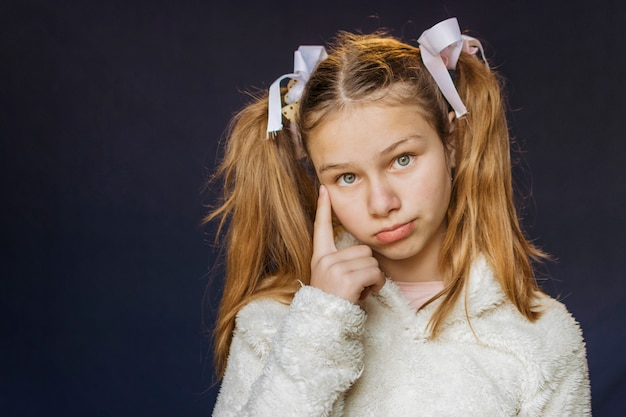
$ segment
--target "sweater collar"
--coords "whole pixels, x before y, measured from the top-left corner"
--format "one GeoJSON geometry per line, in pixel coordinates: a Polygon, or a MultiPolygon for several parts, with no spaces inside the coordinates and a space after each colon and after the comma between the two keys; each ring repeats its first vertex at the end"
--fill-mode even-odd
{"type": "MultiPolygon", "coordinates": [[[[444,327],[456,321],[466,321],[498,306],[506,301],[506,296],[485,257],[481,255],[472,264],[468,278],[455,305],[444,322],[444,327]]],[[[374,296],[379,302],[406,317],[414,315],[414,309],[396,284],[388,278],[386,284],[374,296]]],[[[356,238],[339,226],[335,232],[335,242],[338,249],[360,244],[356,238]]],[[[418,321],[423,322],[423,328],[425,329],[431,317],[441,303],[440,298],[420,309],[416,316],[418,321]]]]}
{"type": "MultiPolygon", "coordinates": [[[[444,322],[444,327],[458,321],[466,321],[483,313],[496,307],[504,302],[506,297],[499,283],[495,277],[492,269],[488,264],[485,258],[481,256],[474,261],[470,270],[469,277],[464,286],[457,302],[444,322]]],[[[389,278],[383,288],[373,296],[383,305],[397,312],[404,317],[413,316],[422,325],[418,326],[425,330],[432,315],[441,303],[442,297],[436,300],[415,313],[414,309],[396,284],[389,278]]]]}

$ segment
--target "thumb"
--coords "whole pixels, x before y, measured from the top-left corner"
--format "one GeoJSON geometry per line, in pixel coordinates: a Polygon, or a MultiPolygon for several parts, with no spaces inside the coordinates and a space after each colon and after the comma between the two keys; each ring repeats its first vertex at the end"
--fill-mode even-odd
{"type": "Polygon", "coordinates": [[[326,187],[322,185],[320,188],[314,225],[313,244],[313,250],[316,257],[320,257],[337,251],[334,240],[334,236],[332,224],[332,211],[330,199],[326,187]]]}

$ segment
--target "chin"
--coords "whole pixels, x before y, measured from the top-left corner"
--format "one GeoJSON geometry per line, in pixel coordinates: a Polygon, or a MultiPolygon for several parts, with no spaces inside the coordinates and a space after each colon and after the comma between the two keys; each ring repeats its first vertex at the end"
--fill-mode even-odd
{"type": "MultiPolygon", "coordinates": [[[[417,256],[421,251],[421,249],[409,248],[411,249],[397,247],[397,248],[390,247],[386,247],[378,248],[372,247],[372,250],[377,254],[384,257],[389,260],[400,261],[417,256]]],[[[394,245],[395,244],[390,244],[386,246],[394,245]]],[[[395,243],[400,243],[399,241],[395,243]]]]}

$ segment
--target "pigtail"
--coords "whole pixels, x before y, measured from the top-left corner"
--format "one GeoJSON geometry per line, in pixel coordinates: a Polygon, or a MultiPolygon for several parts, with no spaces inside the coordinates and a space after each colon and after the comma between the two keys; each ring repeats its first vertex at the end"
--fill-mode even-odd
{"type": "MultiPolygon", "coordinates": [[[[454,173],[453,190],[448,212],[448,230],[442,248],[441,268],[447,268],[456,279],[451,284],[459,288],[463,286],[471,265],[469,261],[482,254],[492,267],[508,298],[525,317],[534,322],[540,315],[535,306],[535,298],[539,290],[533,273],[532,262],[542,260],[546,255],[526,239],[520,226],[514,202],[510,153],[510,140],[499,79],[477,58],[467,54],[461,54],[457,66],[456,87],[469,112],[465,117],[457,121],[455,151],[456,168],[454,173]]],[[[440,310],[431,323],[435,335],[439,324],[448,311],[440,310]]],[[[450,308],[461,292],[452,290],[447,294],[450,308]]]]}
{"type": "Polygon", "coordinates": [[[219,218],[218,237],[226,228],[226,274],[223,294],[218,313],[214,335],[215,364],[218,375],[223,376],[238,311],[251,300],[261,297],[269,297],[288,303],[299,286],[298,280],[308,284],[310,277],[310,261],[312,254],[312,226],[314,215],[316,189],[313,182],[299,161],[299,146],[288,129],[276,133],[273,138],[265,140],[268,110],[267,97],[260,97],[250,104],[233,118],[223,160],[218,168],[217,177],[223,179],[224,191],[222,203],[205,218],[205,223],[219,218]]]}

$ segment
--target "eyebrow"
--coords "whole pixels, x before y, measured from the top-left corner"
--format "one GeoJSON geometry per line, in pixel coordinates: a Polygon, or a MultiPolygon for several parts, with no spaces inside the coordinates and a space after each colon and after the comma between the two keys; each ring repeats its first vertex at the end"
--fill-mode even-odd
{"type": "MultiPolygon", "coordinates": [[[[391,153],[397,148],[402,145],[410,141],[415,140],[420,140],[425,138],[419,134],[415,134],[403,138],[396,142],[392,144],[378,153],[378,156],[381,157],[387,155],[391,153]]],[[[353,165],[349,163],[329,163],[321,166],[319,170],[319,175],[329,170],[342,170],[350,168],[353,165]]]]}
{"type": "Polygon", "coordinates": [[[384,156],[388,154],[393,153],[394,150],[400,146],[403,145],[408,142],[414,140],[420,140],[424,139],[424,137],[418,134],[414,134],[403,138],[400,140],[392,144],[391,145],[380,152],[379,152],[378,156],[384,156]]]}

